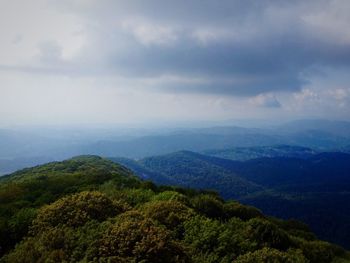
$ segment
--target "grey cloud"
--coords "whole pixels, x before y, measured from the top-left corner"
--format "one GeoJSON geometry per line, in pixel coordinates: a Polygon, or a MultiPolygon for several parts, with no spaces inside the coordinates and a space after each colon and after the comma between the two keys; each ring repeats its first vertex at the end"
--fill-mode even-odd
{"type": "Polygon", "coordinates": [[[13,44],[15,45],[18,44],[22,41],[23,37],[22,35],[18,34],[14,37],[13,36],[12,43],[13,44]]]}
{"type": "MultiPolygon", "coordinates": [[[[345,2],[322,1],[279,1],[275,0],[257,1],[248,0],[232,1],[228,0],[218,1],[201,0],[183,1],[162,1],[158,0],[144,1],[122,1],[102,0],[100,1],[50,1],[56,7],[60,7],[62,12],[68,12],[84,18],[89,41],[75,60],[63,63],[57,59],[60,50],[51,45],[42,48],[43,54],[41,61],[46,63],[50,73],[56,69],[58,74],[68,74],[72,72],[79,74],[117,75],[133,79],[146,78],[159,78],[170,75],[188,79],[202,79],[202,81],[184,82],[171,79],[153,87],[170,92],[213,93],[230,95],[251,96],[272,91],[299,91],[308,81],[304,73],[317,66],[350,68],[350,41],[333,37],[327,38],[321,28],[307,23],[305,17],[320,23],[314,17],[328,8],[349,9],[350,5],[345,2]]],[[[348,28],[343,28],[344,32],[350,30],[350,15],[344,16],[349,19],[348,28]]]]}
{"type": "Polygon", "coordinates": [[[39,52],[40,50],[39,56],[39,60],[43,62],[43,63],[52,64],[56,64],[61,62],[62,56],[62,48],[56,43],[52,41],[48,41],[48,42],[41,43],[39,46],[39,52]]]}
{"type": "MultiPolygon", "coordinates": [[[[128,3],[117,1],[98,2],[96,12],[89,13],[88,18],[92,18],[102,21],[100,26],[105,26],[112,19],[119,16],[121,20],[141,18],[140,26],[145,26],[142,22],[173,28],[176,41],[170,45],[145,45],[136,39],[132,32],[121,32],[116,29],[109,34],[114,34],[115,41],[124,42],[125,48],[120,48],[121,44],[117,44],[118,48],[114,49],[113,43],[106,59],[106,66],[110,71],[131,77],[158,77],[164,75],[175,75],[198,78],[203,77],[210,80],[200,85],[190,85],[182,86],[175,82],[163,83],[162,89],[180,92],[219,93],[238,95],[251,95],[274,90],[288,91],[299,90],[307,81],[301,77],[302,73],[316,65],[321,65],[335,67],[341,66],[350,67],[350,43],[332,41],[320,41],[316,32],[311,32],[306,26],[302,16],[317,13],[332,3],[328,1],[265,1],[189,1],[155,1],[135,1],[128,3]],[[214,34],[214,40],[204,44],[193,38],[193,31],[207,28],[214,34]],[[252,80],[242,83],[233,81],[229,83],[220,79],[236,79],[248,78],[252,80]],[[227,35],[221,35],[215,40],[215,36],[222,29],[227,35]],[[237,36],[234,31],[240,31],[237,36]]],[[[347,4],[343,2],[344,8],[348,8],[347,4]]],[[[101,40],[105,39],[102,32],[101,40]]]]}

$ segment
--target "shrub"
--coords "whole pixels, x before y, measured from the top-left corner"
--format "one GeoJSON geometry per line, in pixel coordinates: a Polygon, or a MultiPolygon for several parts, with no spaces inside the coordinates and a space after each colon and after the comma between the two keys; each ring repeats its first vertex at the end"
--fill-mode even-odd
{"type": "Polygon", "coordinates": [[[102,229],[96,221],[92,221],[79,228],[74,228],[66,226],[49,227],[39,233],[35,236],[24,239],[11,253],[4,257],[2,262],[8,263],[37,262],[79,262],[85,258],[85,255],[93,250],[94,242],[96,239],[100,238],[102,229]]]}
{"type": "Polygon", "coordinates": [[[33,220],[36,216],[37,212],[37,210],[33,208],[23,208],[13,215],[9,221],[9,231],[10,229],[12,239],[17,241],[17,242],[21,240],[23,236],[25,236],[28,232],[28,230],[31,225],[33,220]]]}
{"type": "Polygon", "coordinates": [[[250,240],[246,237],[244,233],[246,225],[245,222],[238,218],[234,217],[229,220],[225,225],[222,231],[219,235],[218,240],[218,244],[216,250],[218,254],[222,256],[222,257],[226,255],[230,256],[231,262],[233,258],[237,257],[239,255],[244,254],[255,249],[256,247],[256,243],[250,240]]]}
{"type": "Polygon", "coordinates": [[[237,263],[307,263],[308,261],[303,255],[301,251],[299,250],[290,250],[287,252],[282,252],[275,249],[269,248],[263,248],[263,249],[252,252],[250,252],[244,255],[238,257],[234,262],[237,263]]]}
{"type": "Polygon", "coordinates": [[[288,235],[284,230],[280,229],[274,224],[264,219],[255,218],[248,221],[245,231],[245,235],[252,241],[256,243],[258,248],[269,247],[280,249],[284,250],[290,247],[292,243],[288,235]]]}
{"type": "Polygon", "coordinates": [[[214,251],[218,245],[218,241],[220,234],[224,229],[224,225],[222,225],[219,221],[210,219],[200,216],[195,216],[191,220],[184,222],[185,232],[184,241],[192,246],[193,248],[209,252],[214,251]]]}
{"type": "Polygon", "coordinates": [[[224,218],[225,214],[224,212],[223,203],[211,195],[199,195],[195,197],[194,197],[191,202],[195,210],[196,210],[202,214],[210,218],[215,218],[219,219],[220,218],[224,218]]]}
{"type": "Polygon", "coordinates": [[[189,198],[186,196],[180,193],[173,191],[164,191],[153,197],[153,200],[158,201],[177,201],[182,203],[186,205],[190,205],[189,198]]]}
{"type": "Polygon", "coordinates": [[[248,220],[254,218],[262,218],[264,217],[261,211],[253,207],[240,204],[240,203],[232,201],[229,202],[224,204],[224,211],[227,218],[237,217],[243,220],[248,220]]]}
{"type": "Polygon", "coordinates": [[[329,243],[322,241],[302,241],[300,245],[300,247],[302,250],[304,254],[310,261],[310,263],[326,263],[330,262],[334,259],[335,255],[334,251],[332,247],[329,243]]]}
{"type": "Polygon", "coordinates": [[[121,262],[117,260],[123,259],[126,262],[143,262],[147,263],[176,262],[187,262],[188,260],[183,246],[173,240],[170,233],[164,228],[157,226],[149,219],[139,220],[128,220],[125,217],[124,220],[119,220],[107,230],[99,242],[99,256],[102,260],[106,259],[112,262],[121,262]]]}
{"type": "Polygon", "coordinates": [[[195,215],[194,211],[192,209],[177,201],[154,201],[146,204],[140,209],[145,215],[147,217],[156,220],[170,229],[173,230],[177,228],[187,220],[188,220],[195,215]]]}
{"type": "Polygon", "coordinates": [[[127,207],[122,203],[114,202],[100,192],[82,192],[77,194],[71,195],[60,199],[50,205],[44,206],[39,212],[37,217],[33,222],[33,232],[39,232],[49,226],[53,227],[59,225],[65,225],[75,227],[83,225],[89,221],[92,220],[102,221],[109,217],[116,215],[124,211],[127,207]]]}

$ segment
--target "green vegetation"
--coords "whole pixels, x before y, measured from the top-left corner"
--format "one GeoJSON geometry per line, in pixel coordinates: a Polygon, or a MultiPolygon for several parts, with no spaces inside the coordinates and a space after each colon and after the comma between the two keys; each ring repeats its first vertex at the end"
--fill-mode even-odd
{"type": "Polygon", "coordinates": [[[223,263],[234,262],[246,263],[251,262],[301,262],[319,263],[326,262],[350,262],[348,253],[338,246],[316,239],[305,224],[295,221],[286,221],[267,217],[254,207],[245,206],[235,201],[224,202],[216,193],[208,191],[197,191],[178,187],[158,186],[150,182],[139,180],[127,169],[108,160],[93,156],[83,156],[62,162],[58,162],[23,170],[1,179],[0,184],[0,230],[1,262],[124,262],[185,262],[219,262],[223,263]]]}
{"type": "MultiPolygon", "coordinates": [[[[123,158],[111,158],[111,160],[122,164],[131,169],[137,174],[153,181],[159,184],[176,185],[199,189],[212,189],[219,190],[221,195],[225,198],[237,198],[241,196],[257,192],[265,189],[252,181],[239,177],[235,172],[231,171],[219,163],[214,162],[220,159],[188,151],[183,151],[170,154],[142,159],[137,162],[123,158]]],[[[229,162],[229,160],[222,160],[225,162],[229,162]]]]}
{"type": "MultiPolygon", "coordinates": [[[[311,155],[310,149],[295,146],[266,147],[235,148],[234,152],[249,156],[251,154],[258,156],[277,156],[284,155],[293,157],[258,158],[242,162],[219,158],[192,152],[185,151],[159,156],[149,157],[138,161],[123,159],[110,159],[119,161],[124,165],[132,170],[142,178],[146,178],[158,184],[176,185],[198,189],[212,189],[219,192],[222,197],[227,200],[234,199],[261,209],[262,213],[285,219],[295,218],[308,224],[312,230],[320,238],[343,246],[350,250],[350,154],[336,152],[322,153],[311,155]]],[[[232,149],[211,151],[218,153],[230,153],[232,149]]],[[[249,210],[244,207],[240,209],[249,210]]],[[[251,210],[246,213],[255,212],[251,210]]]]}
{"type": "Polygon", "coordinates": [[[282,145],[277,145],[275,146],[266,146],[244,147],[238,147],[226,149],[218,149],[203,151],[207,155],[227,159],[240,161],[244,161],[252,159],[267,157],[269,158],[276,157],[282,157],[303,158],[307,158],[317,153],[315,150],[308,148],[300,146],[282,145]]]}

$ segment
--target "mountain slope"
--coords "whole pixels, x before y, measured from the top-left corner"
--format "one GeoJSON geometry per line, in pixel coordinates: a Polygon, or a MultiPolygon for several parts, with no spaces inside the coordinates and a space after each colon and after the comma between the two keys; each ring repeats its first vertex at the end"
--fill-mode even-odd
{"type": "Polygon", "coordinates": [[[130,170],[122,166],[96,156],[81,156],[61,162],[54,162],[47,164],[21,170],[12,174],[0,177],[0,232],[1,246],[2,250],[6,250],[17,242],[27,230],[26,225],[28,222],[23,223],[23,226],[19,225],[20,230],[11,233],[11,218],[15,218],[23,213],[35,210],[30,210],[52,202],[65,195],[85,190],[96,189],[105,182],[112,181],[125,185],[133,186],[139,182],[138,178],[132,174],[130,170]]]}
{"type": "Polygon", "coordinates": [[[319,238],[336,243],[349,249],[350,239],[350,204],[350,192],[310,192],[299,194],[301,193],[274,191],[272,192],[263,192],[253,195],[240,198],[240,202],[257,207],[263,211],[266,214],[285,219],[295,218],[304,222],[309,225],[313,232],[315,232],[319,238]]]}
{"type": "Polygon", "coordinates": [[[266,158],[260,158],[244,161],[235,161],[201,154],[188,151],[183,151],[170,154],[145,158],[138,161],[120,158],[115,159],[131,169],[140,176],[153,180],[158,183],[172,183],[188,187],[214,189],[220,192],[226,198],[238,197],[267,189],[277,189],[285,191],[295,191],[299,192],[316,191],[350,191],[350,154],[336,152],[315,154],[308,158],[290,158],[284,157],[266,158]]]}
{"type": "Polygon", "coordinates": [[[30,157],[28,158],[22,157],[10,159],[0,159],[0,176],[4,174],[8,174],[23,168],[30,167],[54,161],[53,160],[53,159],[46,157],[42,156],[39,156],[35,157],[30,157]]]}
{"type": "Polygon", "coordinates": [[[315,187],[323,191],[348,191],[350,183],[350,154],[340,153],[323,153],[315,155],[307,159],[289,158],[282,157],[272,158],[261,158],[239,163],[231,162],[227,168],[235,172],[241,176],[247,179],[268,187],[282,187],[307,190],[308,188],[316,190],[315,187]]]}
{"type": "Polygon", "coordinates": [[[349,258],[349,254],[341,248],[332,244],[318,240],[304,223],[293,221],[284,221],[264,216],[259,210],[236,202],[225,202],[214,193],[197,191],[173,187],[158,187],[151,183],[139,180],[126,168],[96,156],[82,156],[62,162],[57,162],[23,170],[0,179],[0,263],[25,262],[129,262],[161,263],[174,262],[238,262],[256,262],[262,258],[269,258],[274,262],[335,262],[346,262],[349,258]]]}
{"type": "Polygon", "coordinates": [[[127,162],[123,163],[137,174],[140,169],[145,169],[148,178],[157,182],[161,178],[162,183],[168,183],[202,189],[212,189],[221,193],[223,197],[228,199],[232,198],[239,199],[244,203],[256,206],[267,214],[284,218],[296,218],[307,222],[316,233],[322,238],[350,247],[350,241],[348,237],[350,233],[350,194],[350,155],[343,153],[327,153],[315,154],[308,158],[289,158],[283,157],[254,159],[242,162],[219,158],[191,152],[179,152],[172,154],[147,158],[137,161],[132,161],[134,165],[130,167],[127,162]],[[138,169],[134,169],[137,165],[138,169]]]}
{"type": "Polygon", "coordinates": [[[172,179],[171,177],[166,175],[161,172],[158,172],[154,170],[152,170],[146,167],[137,161],[135,160],[119,157],[121,158],[109,158],[109,160],[113,161],[113,162],[122,164],[123,165],[133,171],[136,175],[142,179],[147,180],[151,180],[156,183],[162,185],[176,185],[176,180],[172,179]]]}
{"type": "MultiPolygon", "coordinates": [[[[222,166],[214,164],[213,158],[193,152],[185,151],[181,151],[172,154],[141,159],[138,163],[149,170],[161,174],[170,181],[177,185],[199,189],[210,189],[217,190],[225,198],[233,198],[259,191],[263,190],[262,187],[248,180],[241,178],[236,174],[226,169],[222,166]]],[[[153,181],[158,182],[157,178],[150,177],[153,181]]]]}
{"type": "Polygon", "coordinates": [[[266,157],[270,158],[275,157],[284,157],[307,158],[317,153],[315,150],[308,148],[299,146],[283,145],[275,145],[277,146],[243,147],[239,147],[226,149],[222,149],[208,150],[203,152],[204,154],[220,158],[241,161],[266,157]]]}
{"type": "Polygon", "coordinates": [[[127,141],[116,142],[110,141],[103,141],[85,146],[84,152],[93,152],[93,153],[105,156],[121,156],[131,158],[143,158],[149,156],[172,153],[173,152],[185,150],[194,151],[203,151],[209,149],[217,148],[221,149],[225,148],[229,145],[236,146],[244,146],[267,145],[282,143],[282,140],[278,140],[278,136],[247,132],[249,133],[242,133],[239,129],[239,132],[234,129],[228,130],[232,133],[224,134],[220,131],[215,130],[212,132],[219,132],[219,134],[209,132],[209,131],[198,130],[172,134],[155,136],[147,136],[127,141]]]}

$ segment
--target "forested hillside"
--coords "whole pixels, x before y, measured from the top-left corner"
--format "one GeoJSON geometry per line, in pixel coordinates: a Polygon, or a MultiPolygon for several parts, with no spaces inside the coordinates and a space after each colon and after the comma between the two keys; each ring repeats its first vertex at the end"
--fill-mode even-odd
{"type": "Polygon", "coordinates": [[[220,194],[225,198],[234,198],[263,190],[263,187],[256,184],[239,176],[234,172],[224,167],[220,164],[214,164],[214,158],[188,151],[182,151],[171,154],[160,156],[151,157],[139,160],[138,162],[122,158],[112,158],[110,159],[121,163],[134,170],[136,174],[141,174],[144,178],[149,179],[159,184],[175,184],[184,187],[190,187],[200,189],[214,189],[220,191],[220,194]]]}
{"type": "Polygon", "coordinates": [[[275,145],[273,146],[266,146],[244,147],[238,147],[226,149],[220,149],[210,150],[204,151],[204,154],[216,157],[240,161],[244,161],[252,159],[267,157],[271,158],[272,157],[285,157],[306,158],[310,157],[318,152],[310,148],[300,146],[282,145],[275,145]]]}
{"type": "MultiPolygon", "coordinates": [[[[307,223],[318,236],[329,241],[337,243],[350,249],[350,155],[343,153],[320,153],[301,158],[289,157],[261,158],[253,159],[241,162],[185,151],[166,155],[151,157],[135,161],[123,159],[113,159],[122,163],[131,169],[141,177],[151,179],[158,183],[192,187],[199,189],[212,189],[217,191],[226,199],[237,199],[246,204],[253,205],[257,207],[267,214],[287,219],[296,218],[307,223]]],[[[268,147],[263,147],[263,152],[269,152],[268,147]]],[[[249,148],[243,152],[251,152],[249,148]]],[[[297,148],[299,152],[304,150],[297,148]]]]}
{"type": "Polygon", "coordinates": [[[20,171],[0,179],[0,232],[1,262],[156,262],[294,262],[346,262],[350,260],[348,253],[338,246],[317,239],[304,223],[296,221],[284,221],[266,216],[254,207],[246,206],[234,201],[225,201],[212,191],[199,191],[170,186],[158,186],[148,181],[142,181],[134,176],[131,171],[110,161],[94,156],[82,156],[62,162],[56,162],[20,171]]]}

